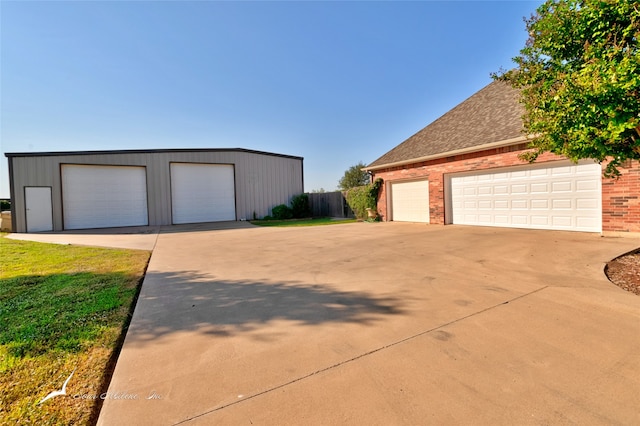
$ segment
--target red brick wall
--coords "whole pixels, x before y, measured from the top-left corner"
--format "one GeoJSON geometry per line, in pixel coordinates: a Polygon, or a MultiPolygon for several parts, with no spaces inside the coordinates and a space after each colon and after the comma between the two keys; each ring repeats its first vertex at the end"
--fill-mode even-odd
{"type": "Polygon", "coordinates": [[[624,168],[620,168],[621,176],[617,179],[603,178],[602,186],[603,200],[603,230],[610,231],[635,232],[640,232],[640,161],[630,161],[626,163],[624,168]]]}
{"type": "MultiPolygon", "coordinates": [[[[425,178],[429,179],[430,223],[435,224],[445,224],[444,174],[527,164],[518,158],[518,154],[525,150],[526,145],[517,145],[422,162],[375,171],[373,178],[382,178],[385,182],[425,178]]],[[[603,179],[602,188],[603,192],[603,231],[615,231],[640,232],[640,203],[638,197],[640,193],[640,162],[633,162],[626,168],[622,170],[622,177],[618,180],[603,179]]],[[[387,213],[387,185],[384,185],[378,202],[378,210],[384,221],[388,220],[387,213]]],[[[547,152],[538,158],[537,163],[560,161],[564,158],[547,152]]]]}

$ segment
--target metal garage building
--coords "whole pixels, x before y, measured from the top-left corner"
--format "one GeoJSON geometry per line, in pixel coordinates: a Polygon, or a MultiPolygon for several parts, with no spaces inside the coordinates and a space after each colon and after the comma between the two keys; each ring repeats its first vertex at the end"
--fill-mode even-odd
{"type": "Polygon", "coordinates": [[[169,150],[143,150],[29,153],[8,153],[13,227],[16,232],[33,232],[135,226],[149,226],[251,219],[269,214],[274,206],[288,203],[292,196],[303,193],[303,158],[243,149],[173,149],[169,150]]]}

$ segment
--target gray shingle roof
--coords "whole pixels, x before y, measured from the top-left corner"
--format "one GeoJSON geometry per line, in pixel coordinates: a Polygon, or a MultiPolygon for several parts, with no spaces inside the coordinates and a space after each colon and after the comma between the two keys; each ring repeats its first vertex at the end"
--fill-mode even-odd
{"type": "Polygon", "coordinates": [[[522,117],[524,110],[518,100],[518,91],[510,87],[507,83],[496,81],[491,83],[400,144],[373,162],[368,167],[377,167],[392,163],[405,162],[412,160],[507,140],[523,136],[522,117]]]}

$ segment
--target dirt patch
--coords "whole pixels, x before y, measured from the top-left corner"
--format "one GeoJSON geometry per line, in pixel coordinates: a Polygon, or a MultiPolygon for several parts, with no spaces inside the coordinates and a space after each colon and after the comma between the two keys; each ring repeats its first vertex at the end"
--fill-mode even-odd
{"type": "Polygon", "coordinates": [[[640,295],[640,249],[637,249],[629,253],[619,257],[609,262],[606,267],[605,272],[610,281],[623,289],[631,292],[637,295],[640,295]]]}

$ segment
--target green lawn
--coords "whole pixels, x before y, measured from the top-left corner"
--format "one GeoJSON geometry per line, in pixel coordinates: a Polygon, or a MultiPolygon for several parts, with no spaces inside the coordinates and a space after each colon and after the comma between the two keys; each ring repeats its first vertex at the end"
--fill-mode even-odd
{"type": "Polygon", "coordinates": [[[356,219],[341,219],[335,220],[331,218],[314,218],[312,219],[301,219],[279,220],[259,220],[251,221],[252,224],[262,226],[275,226],[279,227],[302,226],[318,226],[340,224],[349,223],[353,223],[357,221],[356,219]]]}
{"type": "Polygon", "coordinates": [[[0,236],[0,417],[5,424],[90,424],[95,422],[101,403],[100,399],[86,399],[86,396],[99,395],[105,391],[125,327],[150,255],[147,251],[122,250],[48,244],[11,240],[0,236]],[[73,371],[73,376],[67,386],[67,395],[56,397],[37,405],[51,391],[58,390],[73,371]]]}

